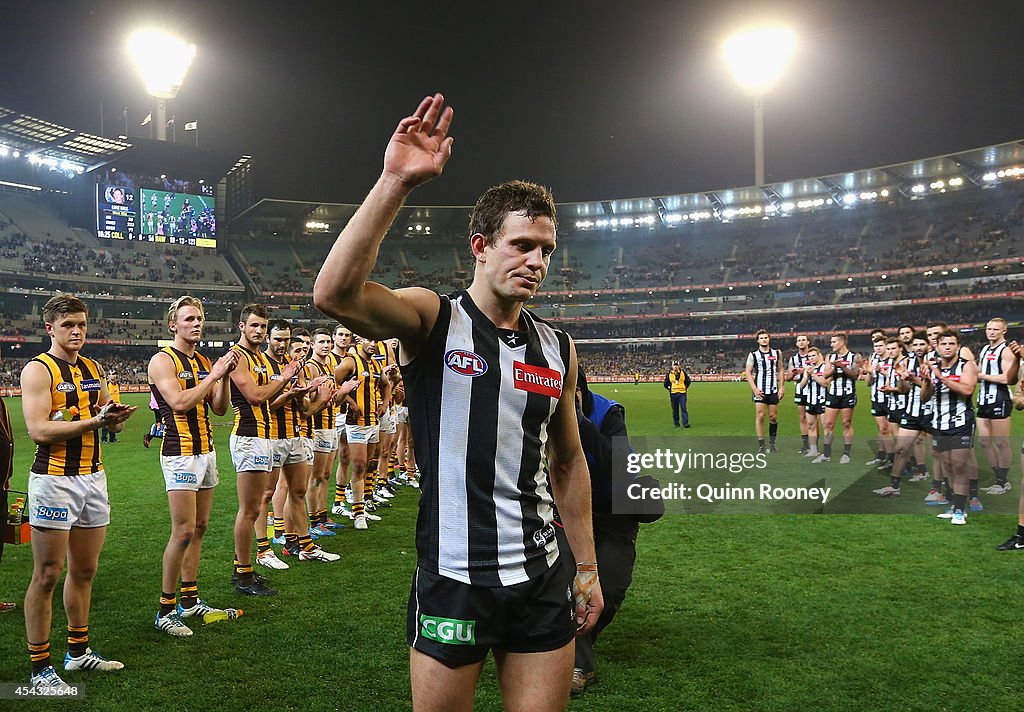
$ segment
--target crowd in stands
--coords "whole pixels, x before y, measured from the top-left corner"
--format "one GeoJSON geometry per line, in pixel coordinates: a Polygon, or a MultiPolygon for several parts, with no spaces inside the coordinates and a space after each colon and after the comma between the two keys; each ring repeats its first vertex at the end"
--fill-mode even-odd
{"type": "Polygon", "coordinates": [[[165,245],[156,245],[147,249],[138,247],[146,243],[131,243],[134,249],[119,249],[113,246],[89,247],[69,239],[65,240],[23,241],[9,248],[4,247],[3,257],[21,257],[23,271],[35,274],[85,275],[119,281],[143,281],[187,285],[196,283],[205,284],[240,284],[233,275],[228,276],[221,268],[206,269],[208,254],[204,254],[197,248],[176,245],[171,248],[165,245]]]}
{"type": "MultiPolygon", "coordinates": [[[[156,349],[115,347],[93,344],[88,344],[83,354],[100,362],[108,373],[115,373],[121,385],[128,384],[147,385],[147,364],[156,349]]],[[[46,345],[34,344],[22,344],[16,350],[9,344],[0,344],[0,388],[20,387],[20,374],[26,363],[37,355],[45,351],[46,345]]]]}

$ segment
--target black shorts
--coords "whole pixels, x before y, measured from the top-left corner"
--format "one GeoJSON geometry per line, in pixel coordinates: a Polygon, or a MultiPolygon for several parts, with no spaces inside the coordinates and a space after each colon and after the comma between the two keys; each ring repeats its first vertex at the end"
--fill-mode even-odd
{"type": "Polygon", "coordinates": [[[825,405],[827,408],[838,409],[851,409],[855,407],[857,402],[856,393],[846,395],[839,395],[827,394],[825,405]]]}
{"type": "Polygon", "coordinates": [[[825,407],[824,404],[819,404],[815,405],[806,405],[806,413],[812,415],[820,415],[824,414],[825,407]]]}
{"type": "Polygon", "coordinates": [[[409,645],[451,667],[476,663],[484,659],[491,648],[517,653],[546,652],[564,647],[575,637],[576,627],[571,591],[572,580],[575,574],[568,557],[563,554],[549,570],[536,579],[505,587],[475,586],[451,579],[418,567],[415,572],[408,605],[407,622],[407,641],[409,645]]]}
{"type": "Polygon", "coordinates": [[[886,417],[888,414],[888,410],[887,405],[883,402],[879,402],[871,401],[871,415],[874,417],[886,417]]]}
{"type": "Polygon", "coordinates": [[[975,429],[974,420],[970,419],[965,425],[955,428],[947,430],[934,430],[932,436],[932,445],[936,452],[943,452],[961,449],[969,449],[973,447],[974,441],[974,433],[975,429]]]}
{"type": "Polygon", "coordinates": [[[895,409],[895,408],[888,411],[887,418],[890,423],[898,424],[901,422],[903,415],[902,409],[895,409]]]}
{"type": "Polygon", "coordinates": [[[916,416],[916,417],[904,414],[900,421],[899,426],[903,429],[921,432],[930,433],[932,429],[931,424],[931,415],[916,416]]]}
{"type": "Polygon", "coordinates": [[[793,397],[793,403],[798,406],[802,406],[806,405],[805,395],[797,393],[793,397]]]}
{"type": "Polygon", "coordinates": [[[752,394],[752,400],[756,403],[763,403],[767,405],[777,405],[779,402],[779,397],[777,392],[775,393],[766,393],[760,398],[752,394]]]}
{"type": "Polygon", "coordinates": [[[977,406],[976,417],[979,418],[997,420],[1009,418],[1012,411],[1012,401],[1001,401],[993,404],[981,405],[977,406]]]}

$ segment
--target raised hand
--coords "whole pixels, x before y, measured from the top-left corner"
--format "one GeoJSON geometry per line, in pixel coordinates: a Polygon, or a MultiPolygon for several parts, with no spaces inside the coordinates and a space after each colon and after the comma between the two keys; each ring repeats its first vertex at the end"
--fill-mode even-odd
{"type": "Polygon", "coordinates": [[[217,380],[223,377],[232,371],[237,365],[238,354],[237,350],[229,350],[216,361],[212,367],[209,376],[211,379],[217,380]]]}
{"type": "Polygon", "coordinates": [[[281,375],[283,379],[288,380],[297,375],[304,365],[304,361],[301,359],[295,359],[288,362],[281,370],[281,375]]]}
{"type": "Polygon", "coordinates": [[[453,116],[452,107],[444,107],[444,97],[440,93],[424,98],[413,115],[401,120],[386,149],[384,159],[384,171],[395,176],[411,188],[440,175],[451,154],[453,138],[447,135],[453,116]]]}
{"type": "Polygon", "coordinates": [[[342,397],[346,396],[350,393],[358,388],[360,381],[358,377],[354,376],[340,384],[337,389],[342,397]]]}

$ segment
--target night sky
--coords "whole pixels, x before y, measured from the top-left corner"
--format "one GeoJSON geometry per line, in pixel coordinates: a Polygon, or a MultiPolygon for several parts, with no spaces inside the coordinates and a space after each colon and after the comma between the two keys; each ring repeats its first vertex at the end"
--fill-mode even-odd
{"type": "Polygon", "coordinates": [[[196,62],[168,113],[177,116],[178,141],[192,141],[180,128],[187,120],[199,120],[201,145],[211,149],[255,156],[260,197],[358,203],[378,174],[383,148],[396,123],[427,94],[441,90],[455,108],[454,155],[442,178],[418,191],[415,204],[469,204],[488,185],[518,176],[547,184],[560,202],[684,193],[753,183],[752,101],[735,87],[721,60],[721,43],[730,30],[763,18],[785,21],[798,32],[799,49],[790,70],[766,101],[767,180],[776,181],[874,166],[1024,138],[1024,77],[1020,38],[1024,3],[875,0],[778,2],[627,1],[470,3],[344,2],[163,2],[159,3],[38,0],[0,5],[0,105],[97,133],[102,99],[108,136],[118,133],[122,106],[129,105],[130,134],[149,135],[139,123],[152,106],[123,51],[130,30],[146,22],[178,32],[199,46],[196,62]]]}

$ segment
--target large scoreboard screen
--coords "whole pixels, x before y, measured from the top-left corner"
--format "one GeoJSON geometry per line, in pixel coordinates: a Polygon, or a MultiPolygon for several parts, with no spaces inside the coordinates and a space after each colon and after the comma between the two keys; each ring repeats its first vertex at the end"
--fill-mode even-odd
{"type": "Polygon", "coordinates": [[[165,176],[151,178],[110,171],[96,187],[96,228],[98,237],[107,239],[136,240],[212,248],[216,248],[216,227],[214,187],[202,181],[169,180],[165,176]]]}
{"type": "Polygon", "coordinates": [[[138,207],[142,220],[141,233],[144,239],[157,242],[164,242],[204,247],[216,247],[216,224],[214,210],[214,199],[209,196],[185,194],[142,188],[138,207]]]}
{"type": "Polygon", "coordinates": [[[139,239],[138,224],[138,214],[136,210],[134,192],[121,186],[105,185],[101,183],[97,185],[97,235],[102,238],[132,240],[139,239]]]}

